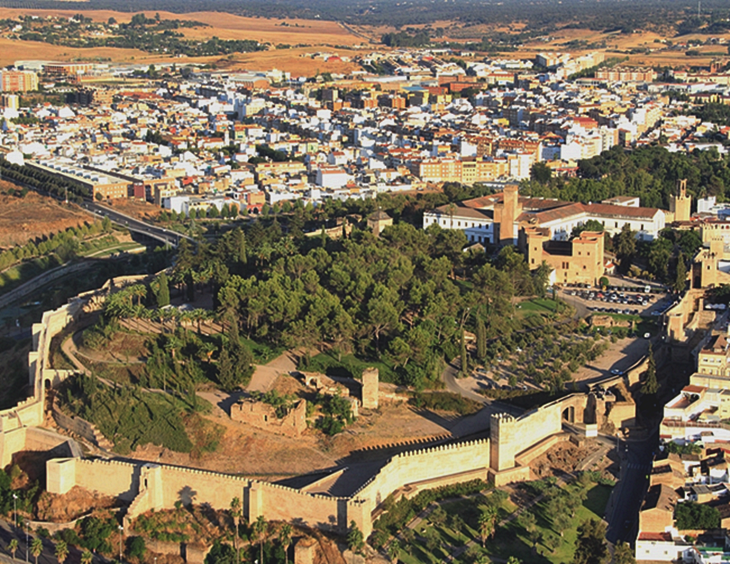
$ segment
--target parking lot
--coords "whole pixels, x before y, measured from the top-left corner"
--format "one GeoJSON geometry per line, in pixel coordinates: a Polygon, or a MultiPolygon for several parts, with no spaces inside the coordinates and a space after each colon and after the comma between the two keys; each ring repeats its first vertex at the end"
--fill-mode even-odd
{"type": "Polygon", "coordinates": [[[650,316],[660,316],[675,303],[673,297],[665,293],[618,290],[608,290],[574,287],[566,287],[561,290],[561,297],[568,298],[568,301],[578,301],[584,305],[589,312],[650,316]]]}

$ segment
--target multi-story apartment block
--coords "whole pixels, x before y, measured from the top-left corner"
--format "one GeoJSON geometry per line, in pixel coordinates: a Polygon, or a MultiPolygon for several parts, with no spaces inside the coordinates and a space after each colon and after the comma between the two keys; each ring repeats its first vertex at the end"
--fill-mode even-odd
{"type": "Polygon", "coordinates": [[[6,71],[0,71],[0,91],[7,92],[25,92],[38,90],[39,83],[37,73],[30,71],[6,71]]]}

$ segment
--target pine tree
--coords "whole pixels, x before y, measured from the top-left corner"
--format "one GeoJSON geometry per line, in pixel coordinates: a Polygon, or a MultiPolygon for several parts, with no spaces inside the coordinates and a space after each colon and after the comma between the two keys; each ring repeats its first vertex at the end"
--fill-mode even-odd
{"type": "Polygon", "coordinates": [[[461,338],[461,375],[465,377],[468,373],[468,357],[466,345],[465,340],[465,333],[462,329],[461,338]]]}
{"type": "Polygon", "coordinates": [[[673,290],[677,293],[680,293],[684,291],[686,285],[687,271],[686,265],[683,253],[680,253],[677,261],[676,274],[675,279],[672,285],[673,290]]]}
{"type": "Polygon", "coordinates": [[[233,362],[228,352],[228,348],[224,346],[220,354],[217,365],[217,378],[219,383],[223,389],[230,392],[234,390],[236,386],[236,377],[233,362]]]}
{"type": "Polygon", "coordinates": [[[158,308],[164,307],[170,304],[169,282],[166,274],[163,272],[158,279],[158,286],[156,294],[157,304],[158,308]]]}
{"type": "Polygon", "coordinates": [[[486,330],[485,325],[483,319],[479,316],[477,316],[476,330],[476,334],[477,356],[479,360],[483,362],[486,357],[487,348],[486,337],[486,330]]]}
{"type": "Polygon", "coordinates": [[[631,547],[628,543],[623,542],[619,542],[615,547],[613,560],[614,564],[637,564],[635,559],[631,547]]]}
{"type": "Polygon", "coordinates": [[[656,371],[656,365],[652,347],[650,343],[648,355],[649,358],[647,369],[644,374],[644,381],[641,388],[641,393],[644,395],[652,395],[657,393],[660,386],[657,380],[656,371]]]}
{"type": "Polygon", "coordinates": [[[602,564],[606,562],[608,555],[608,551],[605,539],[605,527],[599,520],[591,519],[584,522],[578,529],[578,538],[576,542],[576,549],[573,560],[573,564],[602,564]]]}

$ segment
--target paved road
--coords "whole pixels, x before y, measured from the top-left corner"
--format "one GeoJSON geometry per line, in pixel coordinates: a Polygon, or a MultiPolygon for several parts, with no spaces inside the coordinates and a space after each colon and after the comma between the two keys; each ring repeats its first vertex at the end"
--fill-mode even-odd
{"type": "MultiPolygon", "coordinates": [[[[35,564],[35,558],[29,554],[26,561],[26,536],[24,531],[14,529],[12,522],[9,523],[0,519],[0,564],[19,564],[27,561],[31,564],[35,564]],[[15,560],[13,560],[8,550],[8,544],[12,538],[17,538],[19,546],[18,550],[15,555],[15,560]]],[[[50,539],[43,539],[43,545],[44,549],[38,560],[38,564],[58,564],[55,554],[55,545],[50,539]]],[[[81,553],[78,549],[69,547],[70,551],[69,555],[65,562],[67,564],[75,564],[80,562],[81,553]]],[[[93,561],[96,564],[106,563],[110,561],[96,554],[93,561]]],[[[28,539],[31,544],[36,535],[31,534],[28,539]]]]}
{"type": "Polygon", "coordinates": [[[638,525],[638,513],[649,483],[648,477],[651,468],[653,453],[658,445],[658,431],[643,441],[630,441],[620,440],[618,447],[621,458],[621,472],[620,479],[613,492],[607,510],[606,519],[608,523],[606,538],[612,543],[623,541],[633,544],[636,538],[638,525]]]}
{"type": "Polygon", "coordinates": [[[147,223],[125,214],[108,206],[102,204],[90,202],[84,202],[81,206],[85,209],[94,214],[108,217],[111,221],[125,227],[131,231],[150,237],[172,246],[176,247],[181,239],[184,238],[194,242],[194,240],[188,236],[147,223]]]}

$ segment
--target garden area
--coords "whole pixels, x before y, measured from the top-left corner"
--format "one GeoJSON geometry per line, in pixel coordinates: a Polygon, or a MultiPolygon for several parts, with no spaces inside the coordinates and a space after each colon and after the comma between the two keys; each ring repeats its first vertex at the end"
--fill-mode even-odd
{"type": "Polygon", "coordinates": [[[476,347],[472,348],[469,361],[481,363],[475,367],[475,374],[491,381],[482,392],[490,397],[498,397],[504,390],[519,388],[523,390],[559,392],[572,381],[572,375],[587,363],[592,362],[607,351],[609,344],[600,331],[589,328],[582,322],[571,320],[563,323],[543,325],[487,342],[478,332],[476,338],[476,347]]]}
{"type": "Polygon", "coordinates": [[[602,519],[613,484],[590,472],[583,472],[563,485],[554,478],[522,483],[507,490],[492,490],[483,482],[475,481],[422,492],[410,500],[404,498],[396,502],[385,501],[386,511],[375,524],[375,530],[370,540],[373,545],[382,547],[405,564],[441,563],[453,556],[455,562],[467,564],[511,557],[523,562],[561,563],[571,561],[576,550],[580,550],[581,539],[590,535],[600,535],[600,542],[607,552],[601,525],[594,525],[602,519]],[[420,520],[411,529],[406,525],[418,516],[420,520]]]}

